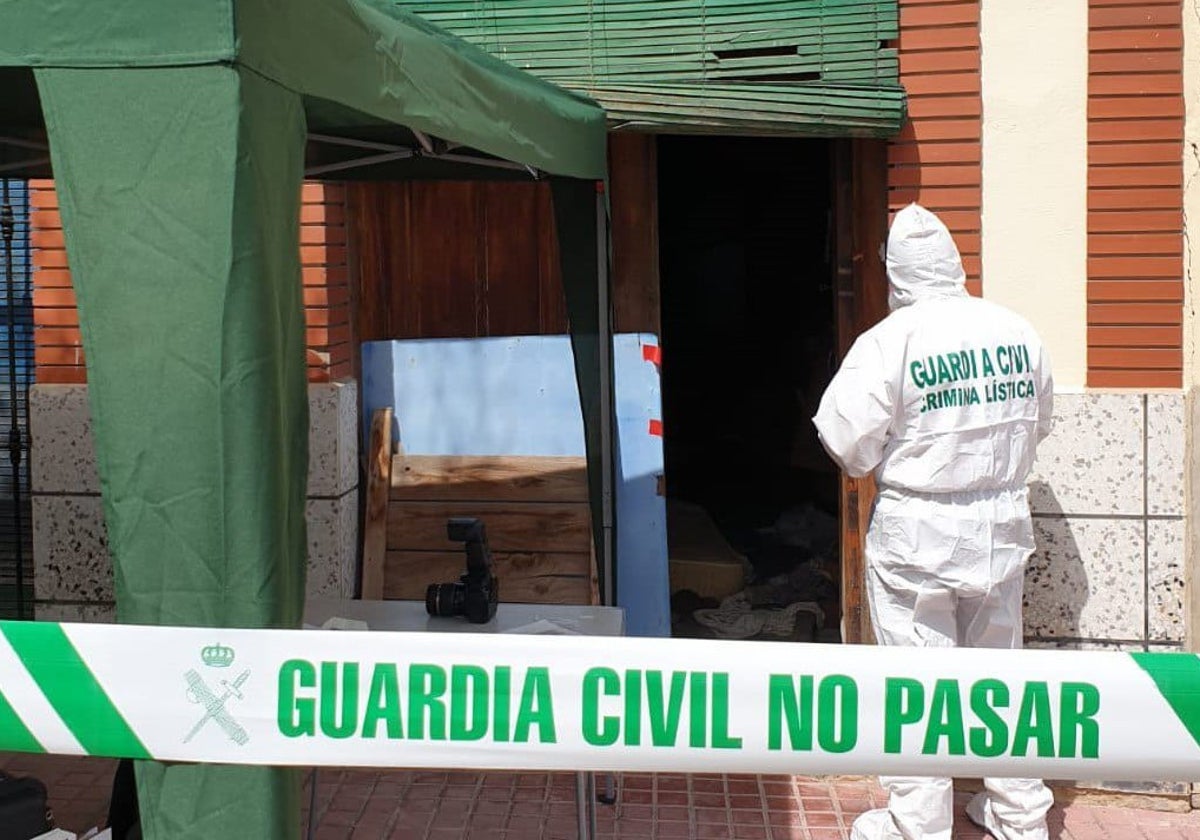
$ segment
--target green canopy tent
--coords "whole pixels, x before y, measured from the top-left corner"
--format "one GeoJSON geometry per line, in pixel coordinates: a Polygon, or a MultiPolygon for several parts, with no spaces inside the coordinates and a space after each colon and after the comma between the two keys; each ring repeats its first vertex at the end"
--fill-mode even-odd
{"type": "MultiPolygon", "coordinates": [[[[610,458],[603,455],[608,373],[604,214],[594,183],[605,176],[605,118],[597,105],[524,74],[382,0],[0,0],[0,177],[55,176],[88,366],[89,396],[121,622],[203,626],[296,627],[301,619],[306,546],[307,404],[298,244],[300,188],[306,169],[315,177],[551,177],[576,365],[584,413],[599,557],[608,556],[601,504],[611,487],[610,458]]],[[[144,762],[137,768],[144,827],[148,838],[295,837],[299,826],[299,776],[279,769],[173,766],[144,762]]],[[[146,755],[132,732],[103,733],[129,757],[146,755]]],[[[84,744],[96,733],[76,731],[84,744]]]]}

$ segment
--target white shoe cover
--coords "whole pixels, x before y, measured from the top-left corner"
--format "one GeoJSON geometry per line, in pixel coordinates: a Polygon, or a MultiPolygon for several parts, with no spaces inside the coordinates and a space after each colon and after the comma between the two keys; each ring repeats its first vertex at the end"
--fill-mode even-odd
{"type": "Polygon", "coordinates": [[[1025,828],[1020,828],[1003,824],[994,812],[989,794],[985,791],[975,795],[966,806],[966,814],[971,822],[984,829],[997,840],[1049,840],[1048,829],[1044,819],[1037,825],[1025,828]]]}
{"type": "Polygon", "coordinates": [[[854,822],[850,834],[850,840],[902,840],[902,836],[886,807],[868,811],[859,816],[854,822]]]}

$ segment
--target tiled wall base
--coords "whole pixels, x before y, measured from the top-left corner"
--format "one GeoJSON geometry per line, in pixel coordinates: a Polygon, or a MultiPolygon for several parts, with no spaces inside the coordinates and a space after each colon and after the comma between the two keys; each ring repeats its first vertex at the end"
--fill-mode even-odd
{"type": "MultiPolygon", "coordinates": [[[[113,618],[113,584],[91,434],[86,385],[37,385],[30,391],[31,460],[35,609],[37,619],[69,621],[107,621],[113,618]]],[[[310,458],[307,507],[308,547],[308,594],[353,596],[355,581],[358,524],[357,391],[354,381],[309,385],[310,423],[310,458]]]]}
{"type": "Polygon", "coordinates": [[[1184,552],[1184,397],[1181,391],[1145,394],[1090,392],[1056,395],[1054,432],[1041,446],[1030,489],[1038,547],[1027,568],[1025,599],[1026,640],[1032,646],[1113,649],[1168,649],[1182,646],[1185,631],[1184,552]]]}
{"type": "MultiPolygon", "coordinates": [[[[1024,606],[1026,646],[1033,648],[1123,651],[1180,649],[1185,639],[1184,538],[1185,401],[1183,392],[1056,394],[1054,433],[1041,445],[1030,488],[1037,548],[1027,568],[1024,606]]],[[[1185,797],[1192,791],[1189,782],[1144,783],[1112,781],[1076,782],[1075,787],[1093,791],[1185,797]]]]}

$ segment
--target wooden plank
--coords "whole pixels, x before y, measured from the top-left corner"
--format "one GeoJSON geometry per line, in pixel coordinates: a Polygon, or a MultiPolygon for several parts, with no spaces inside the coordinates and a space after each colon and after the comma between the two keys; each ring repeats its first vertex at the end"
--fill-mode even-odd
{"type": "MultiPolygon", "coordinates": [[[[861,140],[835,145],[835,180],[834,203],[836,234],[835,282],[839,349],[844,354],[856,336],[887,315],[885,270],[877,252],[887,236],[887,144],[861,140]]],[[[843,641],[847,643],[871,643],[874,639],[865,587],[865,559],[863,551],[870,510],[875,497],[875,486],[870,478],[854,479],[842,473],[840,490],[841,548],[840,576],[843,641]]]]}
{"type": "Polygon", "coordinates": [[[901,31],[898,45],[901,51],[919,51],[965,49],[978,49],[980,42],[979,27],[974,23],[916,28],[906,28],[901,31]]]}
{"type": "Polygon", "coordinates": [[[1121,119],[1141,119],[1182,117],[1184,113],[1184,104],[1182,96],[1176,95],[1150,96],[1097,96],[1094,92],[1090,92],[1088,103],[1088,118],[1094,120],[1121,119]]]}
{"type": "MultiPolygon", "coordinates": [[[[577,553],[493,553],[501,601],[507,603],[592,604],[589,555],[577,553]]],[[[428,584],[456,582],[465,569],[465,557],[461,551],[389,551],[386,557],[386,571],[383,597],[389,599],[424,600],[428,584]]]]}
{"type": "Polygon", "coordinates": [[[538,217],[537,236],[538,244],[539,300],[539,325],[538,334],[547,335],[567,334],[569,327],[563,284],[552,193],[548,184],[544,182],[539,185],[537,209],[538,217]]]}
{"type": "Polygon", "coordinates": [[[945,117],[949,118],[978,117],[982,112],[981,98],[977,95],[939,95],[937,96],[916,96],[909,100],[909,117],[914,120],[945,117]]]}
{"type": "Polygon", "coordinates": [[[1101,142],[1172,141],[1177,141],[1182,136],[1183,120],[1179,118],[1122,118],[1089,121],[1088,132],[1089,144],[1101,142]]]}
{"type": "Polygon", "coordinates": [[[383,233],[383,246],[385,250],[383,262],[386,272],[384,279],[386,295],[380,302],[387,308],[388,339],[423,338],[420,306],[421,298],[421,279],[414,275],[414,250],[411,246],[418,221],[413,206],[413,192],[416,182],[396,184],[386,197],[385,218],[387,226],[383,233]]]}
{"type": "Polygon", "coordinates": [[[1182,326],[1147,326],[1143,327],[1133,326],[1093,326],[1088,329],[1087,337],[1088,345],[1096,347],[1182,347],[1182,326]]]}
{"type": "Polygon", "coordinates": [[[355,261],[356,296],[359,304],[353,308],[357,334],[360,341],[372,341],[390,337],[386,299],[386,272],[383,262],[386,252],[384,233],[386,221],[381,218],[381,194],[389,185],[377,183],[356,183],[349,186],[347,211],[355,222],[350,226],[351,250],[355,261]]]}
{"type": "Polygon", "coordinates": [[[1110,234],[1090,233],[1087,247],[1089,255],[1110,255],[1114,254],[1135,255],[1174,255],[1182,252],[1183,240],[1181,233],[1150,233],[1118,233],[1110,234]]]}
{"type": "Polygon", "coordinates": [[[1090,168],[1116,165],[1125,166],[1143,164],[1164,164],[1179,167],[1182,156],[1182,141],[1180,140],[1134,143],[1090,144],[1088,154],[1090,168]]]}
{"type": "Polygon", "coordinates": [[[1127,51],[1100,53],[1092,53],[1089,57],[1089,72],[1091,76],[1089,84],[1098,80],[1099,74],[1109,74],[1151,72],[1182,72],[1182,51],[1127,51]]]}
{"type": "Polygon", "coordinates": [[[1088,166],[1088,186],[1092,188],[1133,187],[1161,187],[1166,186],[1181,189],[1183,182],[1182,168],[1178,160],[1170,164],[1145,164],[1137,163],[1130,165],[1088,166]]]}
{"type": "Polygon", "coordinates": [[[1088,366],[1093,369],[1133,369],[1180,370],[1182,366],[1182,348],[1118,348],[1093,346],[1088,348],[1088,366]]]}
{"type": "Polygon", "coordinates": [[[892,166],[889,173],[889,184],[894,187],[906,186],[913,187],[979,186],[981,178],[979,165],[931,165],[927,163],[923,165],[892,166]]]}
{"type": "Polygon", "coordinates": [[[425,502],[406,501],[389,503],[387,517],[387,547],[393,550],[452,550],[455,546],[446,537],[446,522],[453,517],[478,517],[484,521],[492,550],[507,552],[537,551],[542,552],[587,552],[591,539],[589,508],[586,503],[542,503],[465,501],[459,502],[425,502]]]}
{"type": "Polygon", "coordinates": [[[640,332],[661,335],[659,258],[657,147],[657,136],[648,134],[614,133],[609,135],[609,147],[612,256],[612,290],[615,329],[619,332],[640,332]]]}
{"type": "Polygon", "coordinates": [[[922,120],[910,122],[911,136],[919,143],[944,140],[966,143],[979,143],[981,136],[981,127],[979,119],[939,119],[928,118],[922,120]]]}
{"type": "Polygon", "coordinates": [[[981,64],[980,59],[980,49],[972,48],[929,51],[902,51],[899,56],[899,63],[901,82],[905,84],[907,77],[915,74],[951,72],[979,72],[981,64]]]}
{"type": "Polygon", "coordinates": [[[384,407],[373,412],[369,437],[366,506],[363,534],[362,598],[367,599],[377,599],[382,597],[385,572],[384,567],[386,547],[388,504],[388,494],[392,461],[391,450],[392,409],[384,407]]]}
{"type": "Polygon", "coordinates": [[[1087,309],[1088,325],[1135,326],[1176,326],[1182,323],[1183,307],[1178,303],[1137,303],[1133,304],[1125,302],[1113,303],[1105,302],[1101,303],[1089,302],[1087,309]]]}
{"type": "Polygon", "coordinates": [[[942,26],[960,24],[979,25],[979,6],[978,2],[930,6],[916,6],[910,2],[900,3],[899,13],[901,30],[917,27],[942,26]]]}
{"type": "Polygon", "coordinates": [[[1090,94],[1098,96],[1163,95],[1169,94],[1183,95],[1182,73],[1143,73],[1094,75],[1089,79],[1088,88],[1090,94]]]}
{"type": "Polygon", "coordinates": [[[410,254],[411,282],[419,283],[419,338],[468,338],[482,335],[480,309],[483,273],[482,228],[481,186],[471,182],[431,182],[412,183],[410,230],[406,245],[410,254]]]}
{"type": "MultiPolygon", "coordinates": [[[[916,200],[926,207],[940,213],[940,209],[968,209],[977,212],[981,204],[981,188],[976,185],[972,187],[937,187],[927,188],[923,186],[918,189],[916,200]]],[[[895,201],[893,196],[891,207],[897,210],[911,202],[907,200],[895,201]]]]}
{"type": "Polygon", "coordinates": [[[910,99],[930,95],[963,94],[979,94],[981,90],[981,79],[978,73],[939,73],[912,75],[906,80],[904,85],[910,99]]]}
{"type": "Polygon", "coordinates": [[[1183,273],[1183,264],[1182,253],[1168,256],[1093,256],[1088,258],[1088,277],[1093,279],[1132,278],[1181,278],[1183,273]]]}
{"type": "Polygon", "coordinates": [[[1089,10],[1089,29],[1102,29],[1179,27],[1182,23],[1182,7],[1177,3],[1170,5],[1157,6],[1142,3],[1135,5],[1120,7],[1094,7],[1089,10]]]}
{"type": "Polygon", "coordinates": [[[479,186],[482,199],[482,240],[478,243],[460,234],[459,248],[479,248],[484,271],[481,334],[505,336],[538,334],[539,328],[539,226],[549,222],[538,217],[538,183],[491,182],[479,186]]]}
{"type": "Polygon", "coordinates": [[[394,457],[391,475],[391,500],[431,501],[465,500],[545,502],[588,502],[586,460],[576,457],[464,456],[406,456],[394,457]]]}
{"type": "Polygon", "coordinates": [[[975,168],[977,181],[981,158],[981,144],[977,142],[973,143],[960,143],[950,141],[929,143],[919,146],[915,143],[900,143],[896,142],[889,144],[889,165],[914,164],[927,165],[946,164],[969,164],[975,168]]]}
{"type": "Polygon", "coordinates": [[[1181,190],[1166,188],[1092,188],[1088,189],[1087,199],[1089,211],[1102,210],[1113,210],[1139,208],[1168,210],[1179,207],[1182,202],[1181,190]]]}
{"type": "Polygon", "coordinates": [[[1168,232],[1182,235],[1183,222],[1182,209],[1155,211],[1138,209],[1109,211],[1093,211],[1088,213],[1088,230],[1089,234],[1110,233],[1168,232]]]}
{"type": "Polygon", "coordinates": [[[1178,50],[1183,48],[1183,37],[1181,28],[1156,29],[1152,28],[1131,28],[1129,29],[1103,29],[1090,31],[1088,38],[1089,52],[1096,52],[1136,50],[1178,50]]]}
{"type": "Polygon", "coordinates": [[[1179,388],[1182,380],[1182,370],[1147,370],[1133,369],[1127,370],[1089,369],[1087,383],[1088,387],[1121,388],[1179,388]]]}
{"type": "Polygon", "coordinates": [[[1145,302],[1170,301],[1182,303],[1184,288],[1183,280],[1101,280],[1091,279],[1087,284],[1088,299],[1095,302],[1112,301],[1138,301],[1145,302]]]}

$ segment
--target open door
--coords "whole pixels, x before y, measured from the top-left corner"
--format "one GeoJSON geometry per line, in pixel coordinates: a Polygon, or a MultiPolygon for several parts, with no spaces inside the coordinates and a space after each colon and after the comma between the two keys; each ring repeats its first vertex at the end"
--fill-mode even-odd
{"type": "MultiPolygon", "coordinates": [[[[883,140],[854,139],[833,144],[835,183],[833,204],[836,257],[834,264],[835,312],[839,357],[844,357],[857,336],[887,315],[887,280],[880,248],[886,240],[888,215],[887,190],[887,144],[883,140]]],[[[841,535],[843,642],[857,644],[873,642],[873,635],[865,589],[865,561],[863,551],[875,493],[874,478],[853,479],[842,474],[840,503],[841,535]]]]}

